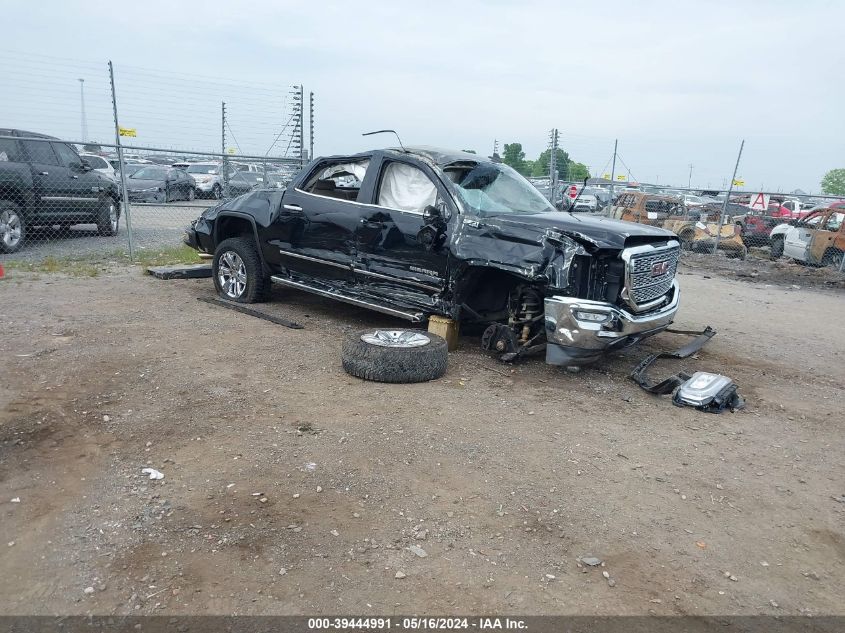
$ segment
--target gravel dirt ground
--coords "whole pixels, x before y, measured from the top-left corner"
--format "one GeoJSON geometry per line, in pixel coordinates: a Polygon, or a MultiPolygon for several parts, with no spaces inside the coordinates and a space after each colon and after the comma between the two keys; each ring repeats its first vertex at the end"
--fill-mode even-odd
{"type": "Polygon", "coordinates": [[[711,416],[642,392],[625,376],[646,352],[677,347],[685,339],[667,333],[574,375],[532,359],[510,368],[487,356],[465,335],[444,378],[421,385],[388,385],[361,381],[342,372],[339,355],[343,335],[366,325],[402,325],[381,315],[277,288],[265,311],[302,322],[306,329],[292,330],[195,300],[212,294],[211,280],[157,281],[130,267],[116,267],[92,279],[16,272],[0,282],[2,377],[0,384],[0,613],[5,614],[270,614],[390,613],[674,614],[845,614],[845,445],[842,434],[845,300],[842,293],[731,279],[684,265],[679,329],[713,326],[720,332],[694,359],[659,362],[652,376],[697,369],[724,373],[736,381],[749,404],[744,411],[711,416]],[[155,482],[140,473],[147,466],[166,475],[155,482]]]}

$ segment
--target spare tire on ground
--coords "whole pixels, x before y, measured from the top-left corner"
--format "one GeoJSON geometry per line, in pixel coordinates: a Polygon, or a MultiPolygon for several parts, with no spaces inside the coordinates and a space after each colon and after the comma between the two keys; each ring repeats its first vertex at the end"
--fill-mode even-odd
{"type": "Polygon", "coordinates": [[[440,377],[446,372],[448,361],[447,342],[441,337],[422,330],[393,330],[372,328],[353,333],[345,339],[342,348],[342,364],[345,371],[354,376],[368,380],[393,383],[409,383],[429,381],[440,377]]]}

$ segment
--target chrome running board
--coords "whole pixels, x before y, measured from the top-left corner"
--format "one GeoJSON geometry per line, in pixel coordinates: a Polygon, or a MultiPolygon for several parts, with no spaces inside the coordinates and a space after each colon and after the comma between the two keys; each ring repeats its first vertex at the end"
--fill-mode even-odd
{"type": "Polygon", "coordinates": [[[412,313],[398,310],[336,292],[308,285],[304,283],[278,276],[271,276],[271,280],[276,283],[301,290],[321,296],[337,300],[361,307],[409,320],[413,322],[421,322],[425,320],[425,315],[420,312],[412,313]]]}

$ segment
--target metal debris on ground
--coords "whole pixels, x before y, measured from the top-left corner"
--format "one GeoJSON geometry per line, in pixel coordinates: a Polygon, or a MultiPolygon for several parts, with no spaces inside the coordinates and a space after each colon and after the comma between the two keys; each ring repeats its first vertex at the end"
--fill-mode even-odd
{"type": "Polygon", "coordinates": [[[157,470],[152,468],[144,468],[141,470],[142,474],[148,474],[150,480],[160,480],[164,478],[164,474],[157,470]]]}
{"type": "Polygon", "coordinates": [[[214,297],[197,297],[197,300],[206,303],[223,307],[268,321],[272,323],[293,329],[303,329],[304,326],[293,321],[271,315],[234,303],[230,302],[214,297]]]}
{"type": "Polygon", "coordinates": [[[212,275],[212,268],[210,264],[201,264],[174,266],[151,266],[146,269],[147,273],[158,279],[164,280],[177,279],[191,279],[210,278],[212,275]]]}

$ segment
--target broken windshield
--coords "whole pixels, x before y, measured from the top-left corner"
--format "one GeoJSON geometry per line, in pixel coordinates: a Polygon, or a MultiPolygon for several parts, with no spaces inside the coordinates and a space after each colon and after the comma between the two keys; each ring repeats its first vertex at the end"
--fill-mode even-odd
{"type": "Polygon", "coordinates": [[[488,163],[479,163],[469,166],[448,166],[443,170],[455,187],[463,205],[480,214],[488,215],[514,213],[527,214],[553,212],[554,208],[533,185],[507,165],[488,163]]]}

